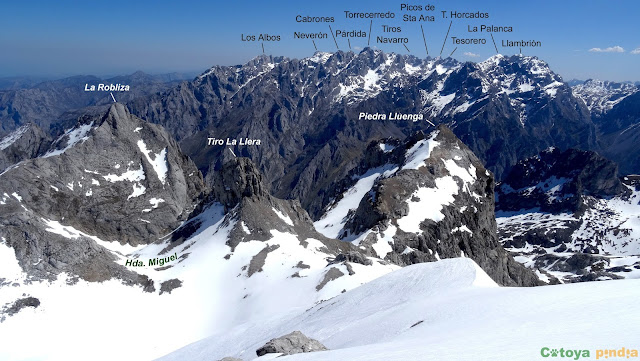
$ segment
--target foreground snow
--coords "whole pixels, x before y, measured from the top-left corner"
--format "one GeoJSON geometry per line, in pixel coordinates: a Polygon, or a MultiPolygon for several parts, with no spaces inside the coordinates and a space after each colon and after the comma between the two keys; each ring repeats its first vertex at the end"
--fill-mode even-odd
{"type": "Polygon", "coordinates": [[[270,339],[297,330],[323,343],[332,351],[286,356],[283,360],[531,360],[543,359],[540,353],[543,347],[588,350],[594,360],[598,349],[639,349],[637,338],[640,327],[640,305],[635,301],[640,295],[640,280],[597,282],[528,288],[500,288],[470,259],[459,258],[409,266],[386,275],[306,311],[265,322],[247,323],[188,346],[159,360],[216,360],[226,356],[236,356],[246,360],[254,359],[256,349],[270,339]]]}
{"type": "MultiPolygon", "coordinates": [[[[143,292],[142,288],[127,286],[116,280],[92,283],[81,280],[76,283],[63,273],[55,282],[32,281],[22,272],[13,250],[0,239],[0,308],[24,297],[31,296],[41,300],[39,308],[28,307],[0,322],[0,360],[150,360],[215,333],[224,332],[236,325],[304,311],[319,302],[333,297],[398,268],[394,265],[373,261],[371,265],[351,264],[352,275],[344,264],[327,265],[329,255],[320,241],[310,238],[302,239],[291,233],[272,231],[268,241],[244,241],[232,251],[226,242],[237,221],[231,216],[224,214],[222,205],[214,204],[192,222],[201,222],[196,232],[188,239],[165,254],[160,254],[169,241],[135,248],[106,242],[56,222],[45,220],[47,231],[72,239],[82,236],[93,239],[99,245],[105,245],[124,265],[127,260],[139,259],[146,264],[149,259],[168,257],[175,254],[180,258],[161,267],[134,267],[136,272],[147,275],[155,281],[155,293],[143,292]],[[270,245],[274,250],[266,255],[260,270],[250,274],[252,260],[270,245]],[[178,278],[183,284],[169,293],[161,291],[161,283],[178,278]],[[318,287],[331,267],[341,271],[344,275],[318,287]]],[[[246,233],[252,232],[243,224],[246,233]]],[[[288,214],[280,216],[290,220],[288,214]]]]}

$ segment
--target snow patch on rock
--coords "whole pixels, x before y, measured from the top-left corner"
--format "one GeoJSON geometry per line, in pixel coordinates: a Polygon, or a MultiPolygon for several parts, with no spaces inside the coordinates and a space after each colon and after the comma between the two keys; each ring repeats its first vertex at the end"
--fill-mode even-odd
{"type": "Polygon", "coordinates": [[[165,184],[166,179],[168,170],[167,159],[166,160],[167,153],[167,149],[166,147],[157,154],[153,154],[147,147],[143,140],[139,140],[137,143],[139,150],[144,154],[146,159],[152,166],[155,172],[162,184],[165,184]]]}

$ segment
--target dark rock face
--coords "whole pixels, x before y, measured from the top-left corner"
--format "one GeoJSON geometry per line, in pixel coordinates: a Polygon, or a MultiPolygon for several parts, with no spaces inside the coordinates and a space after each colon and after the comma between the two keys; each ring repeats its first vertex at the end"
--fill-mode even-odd
{"type": "Polygon", "coordinates": [[[253,257],[249,264],[247,272],[247,277],[251,277],[254,273],[263,271],[262,267],[264,266],[267,255],[271,252],[280,247],[276,245],[266,247],[253,257]]]}
{"type": "MultiPolygon", "coordinates": [[[[504,285],[532,286],[539,284],[535,275],[514,261],[504,250],[498,241],[494,213],[493,190],[494,180],[492,175],[463,143],[446,127],[440,126],[437,131],[429,135],[417,133],[391,151],[380,156],[380,143],[368,147],[368,151],[358,169],[366,175],[365,168],[383,169],[371,188],[344,218],[342,230],[338,233],[340,238],[355,242],[361,250],[402,266],[416,263],[436,261],[441,258],[470,257],[477,263],[498,283],[504,285]]],[[[329,215],[333,207],[348,195],[353,194],[355,185],[362,177],[356,172],[337,184],[335,194],[339,194],[327,210],[329,215]]]]}
{"type": "Polygon", "coordinates": [[[119,242],[134,245],[150,243],[170,232],[189,216],[201,199],[205,188],[202,177],[193,163],[181,153],[179,146],[160,126],[146,123],[130,114],[122,104],[114,104],[107,113],[99,117],[82,117],[76,127],[56,140],[45,154],[38,158],[26,160],[0,176],[0,194],[5,194],[0,210],[0,233],[15,250],[21,265],[25,271],[38,277],[51,278],[63,271],[91,281],[101,281],[115,276],[133,283],[147,284],[146,279],[114,263],[114,256],[91,238],[96,237],[105,242],[119,242]]]}
{"type": "Polygon", "coordinates": [[[261,347],[256,352],[259,357],[271,353],[282,353],[283,355],[287,355],[310,352],[324,351],[329,350],[318,341],[307,337],[299,331],[295,331],[291,333],[271,340],[261,347]]]}
{"type": "Polygon", "coordinates": [[[635,218],[633,209],[639,207],[635,177],[618,178],[617,164],[593,152],[571,149],[564,151],[549,149],[536,156],[520,161],[497,188],[496,196],[500,239],[506,249],[517,255],[531,267],[546,275],[553,282],[572,282],[621,278],[625,271],[610,267],[609,257],[625,255],[635,251],[638,242],[633,235],[633,224],[625,221],[635,218]]]}
{"type": "Polygon", "coordinates": [[[224,205],[228,211],[237,205],[243,197],[263,197],[267,196],[268,192],[264,186],[262,176],[251,160],[247,158],[236,158],[225,163],[220,171],[216,172],[212,187],[212,193],[213,197],[224,205]]]}
{"type": "Polygon", "coordinates": [[[314,57],[299,60],[277,57],[261,56],[242,66],[228,67],[216,66],[190,83],[184,83],[165,93],[137,99],[129,103],[134,114],[171,130],[211,184],[213,171],[221,169],[229,153],[226,147],[206,146],[208,137],[262,139],[262,146],[233,146],[235,154],[253,159],[263,176],[268,189],[277,197],[298,199],[313,218],[317,219],[331,199],[326,190],[335,179],[342,179],[359,164],[359,157],[373,140],[391,137],[401,139],[419,130],[430,131],[433,127],[426,121],[359,120],[360,112],[421,114],[432,122],[448,124],[454,131],[500,179],[519,159],[533,155],[551,145],[596,147],[595,128],[584,103],[574,97],[569,87],[540,60],[530,57],[494,57],[482,63],[459,63],[451,59],[426,59],[385,53],[367,48],[357,55],[351,52],[317,53],[314,57]],[[370,71],[379,79],[373,86],[364,81],[370,71]]]}
{"type": "Polygon", "coordinates": [[[616,164],[593,152],[572,149],[564,151],[552,147],[538,156],[527,159],[518,163],[498,188],[497,196],[499,200],[497,209],[501,211],[514,211],[537,208],[541,211],[555,213],[563,211],[578,212],[583,211],[585,206],[583,196],[590,196],[602,198],[610,197],[621,194],[631,193],[621,182],[618,177],[618,169],[616,164]]]}
{"type": "Polygon", "coordinates": [[[178,279],[172,279],[161,283],[160,292],[160,296],[164,293],[168,293],[170,294],[173,290],[182,286],[182,282],[178,279]]]}
{"type": "Polygon", "coordinates": [[[319,291],[328,283],[345,275],[343,272],[338,269],[334,267],[331,267],[326,273],[322,281],[316,286],[316,290],[319,291]]]}

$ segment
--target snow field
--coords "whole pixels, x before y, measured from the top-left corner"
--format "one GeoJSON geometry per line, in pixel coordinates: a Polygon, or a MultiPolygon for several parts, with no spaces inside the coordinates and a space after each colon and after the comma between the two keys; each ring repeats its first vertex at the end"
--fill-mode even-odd
{"type": "Polygon", "coordinates": [[[632,301],[640,295],[640,281],[631,280],[523,288],[497,287],[471,259],[459,258],[409,266],[386,275],[297,315],[265,323],[254,323],[237,326],[229,332],[202,340],[160,359],[164,361],[189,359],[194,361],[234,356],[249,360],[255,358],[255,350],[270,339],[297,330],[323,343],[330,351],[286,356],[282,360],[495,360],[539,360],[541,347],[589,349],[595,358],[595,348],[637,347],[637,333],[640,328],[640,305],[632,301]]]}
{"type": "Polygon", "coordinates": [[[64,149],[52,150],[48,152],[41,157],[46,158],[61,155],[67,150],[71,148],[81,141],[85,142],[84,141],[88,139],[87,135],[93,126],[93,121],[89,124],[85,124],[69,130],[57,140],[59,141],[65,137],[68,137],[67,144],[64,149]]]}
{"type": "Polygon", "coordinates": [[[153,359],[185,345],[213,334],[223,333],[237,324],[280,317],[305,310],[322,300],[328,299],[398,268],[374,262],[373,266],[353,265],[356,274],[350,276],[344,265],[334,265],[327,268],[329,255],[321,251],[322,242],[306,238],[306,249],[296,235],[272,230],[272,238],[265,242],[248,240],[239,244],[233,252],[226,244],[230,230],[239,225],[230,215],[224,216],[222,205],[214,205],[197,218],[202,224],[191,238],[164,254],[159,253],[169,244],[165,242],[133,248],[103,241],[57,222],[45,220],[49,231],[71,239],[85,236],[110,249],[123,265],[128,260],[140,260],[146,267],[134,267],[136,272],[147,275],[155,281],[156,293],[144,293],[140,287],[128,287],[115,280],[99,283],[90,283],[80,280],[76,285],[68,285],[68,276],[62,275],[54,282],[37,282],[23,284],[24,278],[10,248],[0,243],[1,278],[22,282],[18,287],[3,286],[0,295],[1,305],[15,301],[24,294],[38,298],[42,304],[37,309],[27,308],[6,319],[0,326],[0,337],[5,341],[0,351],[0,359],[75,360],[153,359]],[[259,271],[248,277],[248,267],[259,252],[270,246],[277,247],[267,254],[259,271]],[[180,260],[167,263],[168,269],[160,270],[146,265],[150,258],[167,257],[176,253],[180,260]],[[337,267],[345,276],[329,282],[318,292],[316,288],[330,267],[337,267]],[[175,278],[182,280],[182,286],[159,296],[160,283],[175,278]],[[311,268],[303,269],[296,267],[300,261],[311,268]],[[31,347],[34,341],[43,347],[31,347]]]}

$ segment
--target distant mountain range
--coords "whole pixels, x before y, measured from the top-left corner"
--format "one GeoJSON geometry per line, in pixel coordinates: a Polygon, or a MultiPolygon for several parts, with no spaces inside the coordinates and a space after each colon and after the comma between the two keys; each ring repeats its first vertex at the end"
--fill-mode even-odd
{"type": "MultiPolygon", "coordinates": [[[[65,79],[68,77],[59,78],[48,76],[10,76],[6,77],[0,77],[0,90],[15,90],[32,88],[42,83],[47,82],[60,81],[65,79]]],[[[191,80],[200,73],[196,72],[174,72],[162,74],[148,74],[141,71],[136,71],[130,75],[104,76],[96,77],[107,80],[124,79],[139,77],[145,77],[149,80],[157,82],[177,82],[185,80],[191,80]]]]}
{"type": "Polygon", "coordinates": [[[0,136],[6,135],[24,124],[33,123],[54,136],[58,135],[69,127],[73,126],[86,107],[102,106],[100,112],[106,110],[105,106],[113,102],[108,92],[85,92],[85,85],[112,84],[125,84],[130,85],[130,92],[115,92],[118,101],[126,101],[143,95],[150,94],[168,89],[187,79],[192,79],[190,74],[175,73],[152,75],[139,71],[132,74],[105,79],[93,76],[76,76],[55,80],[42,81],[38,78],[6,78],[0,79],[0,136]]]}
{"type": "Polygon", "coordinates": [[[12,77],[0,77],[0,90],[14,90],[30,88],[38,84],[52,79],[45,77],[23,76],[14,76],[12,77]]]}
{"type": "Polygon", "coordinates": [[[388,137],[404,138],[416,131],[434,129],[430,123],[448,125],[499,178],[519,159],[535,154],[550,146],[597,148],[596,128],[590,118],[589,110],[545,63],[535,58],[515,56],[508,58],[496,56],[482,63],[459,63],[452,59],[421,59],[366,49],[358,54],[348,52],[322,53],[300,60],[262,56],[240,67],[214,67],[190,83],[185,83],[166,92],[136,99],[130,103],[131,111],[141,117],[164,126],[177,136],[183,148],[207,176],[210,169],[217,169],[225,155],[224,148],[205,146],[207,137],[264,138],[261,147],[235,147],[234,152],[255,160],[276,195],[298,198],[313,217],[317,217],[333,195],[326,192],[330,178],[342,178],[356,165],[354,156],[362,153],[371,140],[388,137]],[[423,114],[423,121],[359,120],[360,113],[423,114]]]}
{"type": "Polygon", "coordinates": [[[638,126],[640,122],[640,87],[625,83],[617,83],[604,81],[590,80],[574,88],[574,93],[584,101],[590,109],[593,121],[596,125],[598,130],[598,147],[593,149],[608,158],[618,163],[623,174],[640,174],[640,158],[638,154],[637,140],[640,135],[640,130],[638,126]]]}

